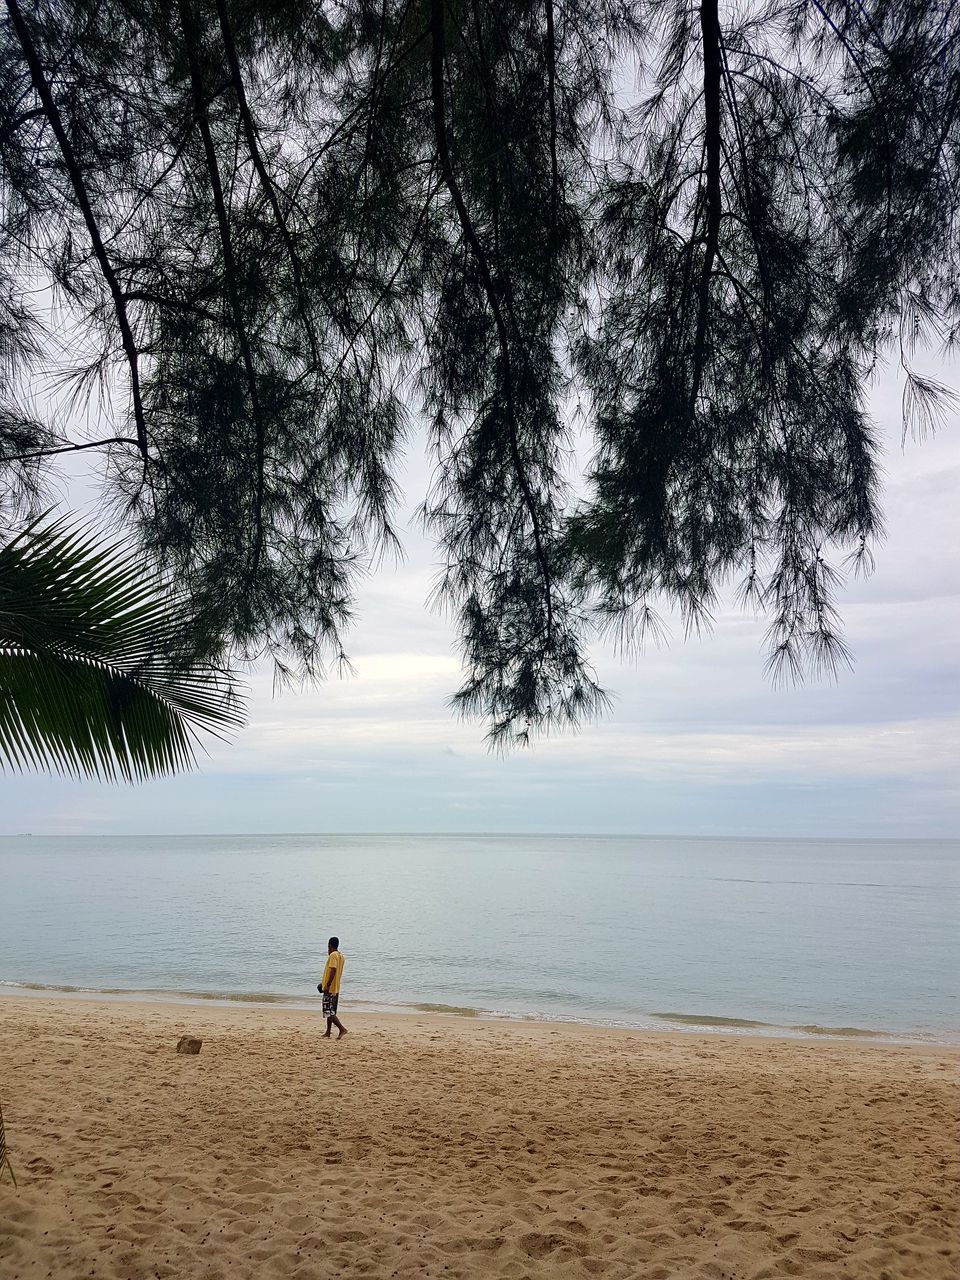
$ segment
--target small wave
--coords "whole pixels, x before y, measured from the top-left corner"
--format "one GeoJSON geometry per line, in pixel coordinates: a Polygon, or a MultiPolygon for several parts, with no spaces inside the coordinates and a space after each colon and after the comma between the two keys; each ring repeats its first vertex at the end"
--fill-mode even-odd
{"type": "Polygon", "coordinates": [[[178,991],[169,993],[182,998],[187,997],[202,1000],[262,1004],[287,1004],[301,1001],[306,997],[277,994],[273,993],[189,991],[178,991]]]}
{"type": "MultiPolygon", "coordinates": [[[[689,1026],[711,1027],[750,1028],[761,1029],[781,1033],[785,1032],[804,1035],[841,1038],[890,1039],[900,1038],[894,1033],[851,1026],[831,1026],[819,1024],[781,1024],[751,1019],[708,1015],[700,1015],[671,1012],[656,1012],[652,1016],[663,1021],[689,1026]]],[[[918,1034],[910,1035],[911,1039],[927,1038],[918,1034]]]]}
{"type": "Polygon", "coordinates": [[[240,992],[162,988],[136,988],[98,987],[64,984],[0,980],[0,990],[72,995],[109,996],[123,997],[130,1000],[150,1000],[201,1001],[264,1004],[291,1004],[300,1003],[311,997],[264,992],[240,992]]]}
{"type": "Polygon", "coordinates": [[[864,1038],[884,1038],[886,1033],[880,1031],[847,1026],[825,1026],[817,1024],[793,1025],[791,1030],[813,1035],[837,1037],[864,1038]]]}
{"type": "Polygon", "coordinates": [[[710,1015],[689,1014],[673,1012],[654,1012],[650,1016],[666,1021],[685,1025],[702,1026],[721,1026],[749,1028],[754,1027],[774,1028],[777,1024],[749,1019],[710,1015]]]}
{"type": "Polygon", "coordinates": [[[458,1006],[439,1003],[422,1002],[414,1003],[405,1006],[420,1012],[466,1017],[479,1017],[482,1011],[477,1008],[468,1006],[458,1006]]]}
{"type": "Polygon", "coordinates": [[[56,992],[72,994],[126,994],[126,989],[91,987],[67,984],[50,984],[35,982],[27,982],[0,980],[0,987],[15,990],[56,992]]]}

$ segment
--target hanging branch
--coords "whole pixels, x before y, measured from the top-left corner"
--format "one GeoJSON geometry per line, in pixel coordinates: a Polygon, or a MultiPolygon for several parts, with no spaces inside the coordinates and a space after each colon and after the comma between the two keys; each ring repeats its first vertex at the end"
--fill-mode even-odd
{"type": "Polygon", "coordinates": [[[42,64],[18,4],[16,0],[6,0],[6,7],[29,68],[32,82],[57,141],[78,204],[90,237],[93,252],[112,297],[123,346],[130,372],[131,391],[138,447],[146,467],[149,460],[146,426],[141,394],[138,363],[139,355],[127,312],[124,294],[106,252],[100,230],[90,202],[83,175],[66,132],[61,115],[45,77],[42,64]]]}
{"type": "Polygon", "coordinates": [[[493,317],[501,356],[509,429],[511,459],[524,502],[530,517],[537,561],[544,584],[547,616],[546,621],[547,641],[552,639],[553,625],[552,578],[543,542],[536,506],[519,448],[510,344],[506,325],[487,256],[467,210],[463,196],[453,172],[445,122],[444,63],[445,57],[444,0],[431,0],[431,80],[434,130],[441,173],[455,209],[462,232],[477,262],[485,295],[493,317]]]}
{"type": "Polygon", "coordinates": [[[265,437],[253,358],[241,308],[236,267],[225,200],[204,95],[201,69],[197,58],[194,27],[189,0],[177,0],[185,42],[196,117],[203,144],[220,238],[224,255],[225,283],[249,389],[256,439],[256,462],[255,533],[251,571],[256,571],[262,553],[264,537],[263,524],[264,474],[265,466],[265,437]]]}
{"type": "Polygon", "coordinates": [[[291,265],[296,292],[309,342],[314,367],[319,367],[319,352],[316,334],[311,318],[303,277],[301,261],[279,202],[274,184],[262,158],[255,124],[247,98],[233,32],[230,26],[224,0],[216,0],[216,10],[240,117],[252,161],[279,228],[291,265]]]}
{"type": "Polygon", "coordinates": [[[889,236],[892,214],[893,184],[892,158],[893,154],[893,140],[890,133],[886,107],[878,95],[861,57],[851,44],[844,30],[839,27],[819,0],[813,0],[813,6],[839,42],[858,75],[879,114],[883,129],[885,145],[884,154],[884,163],[887,205],[884,234],[889,236]]]}
{"type": "Polygon", "coordinates": [[[695,405],[703,374],[710,285],[719,239],[722,211],[721,180],[721,79],[722,75],[721,36],[718,11],[718,0],[701,0],[700,21],[703,44],[703,86],[705,125],[705,186],[706,216],[704,260],[699,289],[697,325],[694,349],[691,411],[695,405]]]}
{"type": "Polygon", "coordinates": [[[546,18],[546,53],[548,85],[549,129],[551,166],[551,209],[550,250],[554,249],[556,245],[558,225],[559,172],[557,153],[556,66],[556,47],[553,0],[545,0],[546,18]]]}

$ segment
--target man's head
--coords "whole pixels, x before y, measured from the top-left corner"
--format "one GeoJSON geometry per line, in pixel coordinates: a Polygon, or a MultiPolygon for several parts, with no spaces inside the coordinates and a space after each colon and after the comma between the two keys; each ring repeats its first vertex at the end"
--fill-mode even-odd
{"type": "Polygon", "coordinates": [[[329,938],[328,943],[328,954],[331,953],[339,948],[339,938],[335,936],[329,938]]]}

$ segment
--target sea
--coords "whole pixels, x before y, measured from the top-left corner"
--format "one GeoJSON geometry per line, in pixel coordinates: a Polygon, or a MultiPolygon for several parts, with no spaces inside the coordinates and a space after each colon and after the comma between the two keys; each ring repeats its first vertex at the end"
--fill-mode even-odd
{"type": "Polygon", "coordinates": [[[796,1036],[844,1036],[960,1044],[960,841],[659,838],[653,836],[406,835],[0,836],[0,990],[128,998],[264,1002],[316,1007],[328,936],[338,935],[346,960],[341,1009],[346,1021],[351,1010],[382,1009],[557,1020],[627,1027],[796,1036]]]}

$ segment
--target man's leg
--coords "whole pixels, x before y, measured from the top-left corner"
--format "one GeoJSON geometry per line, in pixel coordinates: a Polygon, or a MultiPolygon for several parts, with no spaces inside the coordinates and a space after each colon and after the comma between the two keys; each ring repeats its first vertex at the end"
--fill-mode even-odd
{"type": "Polygon", "coordinates": [[[327,1017],[327,1029],[322,1038],[331,1038],[332,1024],[337,1020],[333,1017],[327,1017]]]}
{"type": "MultiPolygon", "coordinates": [[[[338,1030],[338,1039],[347,1034],[346,1029],[342,1024],[337,1016],[334,1016],[328,1020],[328,1028],[330,1023],[336,1026],[338,1030]]],[[[328,1029],[328,1035],[330,1034],[328,1029]]]]}

